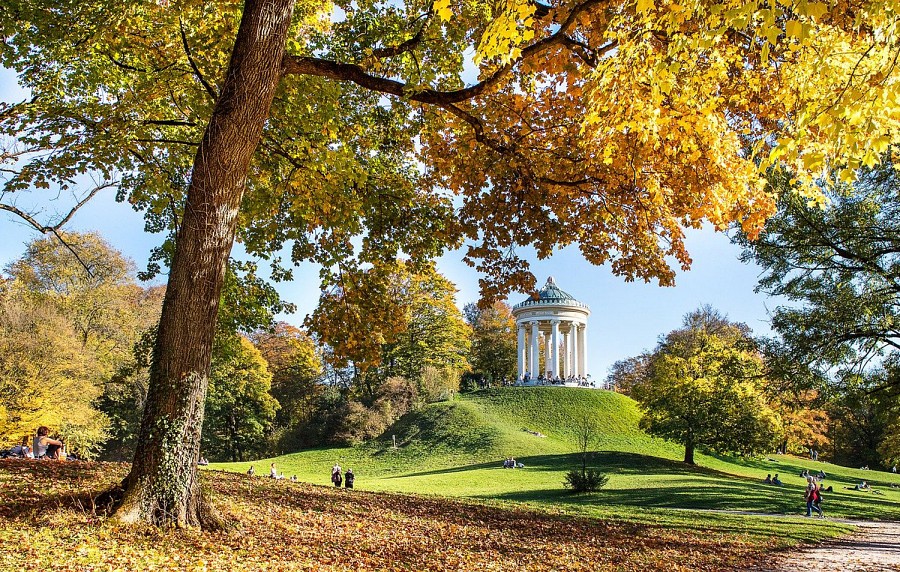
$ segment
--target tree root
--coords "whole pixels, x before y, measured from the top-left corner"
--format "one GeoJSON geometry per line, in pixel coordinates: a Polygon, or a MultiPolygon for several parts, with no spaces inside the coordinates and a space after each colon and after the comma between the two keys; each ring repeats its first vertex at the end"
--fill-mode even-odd
{"type": "Polygon", "coordinates": [[[158,500],[151,498],[136,487],[128,490],[127,479],[121,483],[97,496],[93,503],[95,512],[123,524],[138,524],[142,523],[160,527],[172,527],[182,529],[201,529],[207,531],[219,531],[229,528],[231,523],[227,521],[216,511],[212,501],[210,491],[203,489],[196,491],[187,502],[187,506],[182,509],[160,506],[158,500]]]}

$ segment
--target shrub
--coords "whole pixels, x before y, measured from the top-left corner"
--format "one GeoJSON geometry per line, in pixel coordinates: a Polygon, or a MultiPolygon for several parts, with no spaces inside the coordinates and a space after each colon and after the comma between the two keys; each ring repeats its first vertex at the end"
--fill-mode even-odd
{"type": "Polygon", "coordinates": [[[608,483],[609,477],[605,474],[591,468],[587,469],[573,469],[567,472],[564,483],[566,487],[571,489],[573,493],[592,492],[600,489],[608,483]]]}
{"type": "Polygon", "coordinates": [[[450,367],[442,367],[426,366],[423,371],[422,380],[422,395],[425,401],[429,403],[445,401],[451,398],[453,394],[460,386],[460,376],[458,372],[450,367]]]}

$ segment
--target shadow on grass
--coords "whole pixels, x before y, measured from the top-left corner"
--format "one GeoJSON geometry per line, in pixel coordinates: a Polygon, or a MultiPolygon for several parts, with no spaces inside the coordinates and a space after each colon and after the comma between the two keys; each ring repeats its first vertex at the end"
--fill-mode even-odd
{"type": "MultiPolygon", "coordinates": [[[[663,458],[618,451],[591,452],[588,465],[600,468],[605,472],[622,475],[675,474],[695,475],[702,474],[713,476],[732,476],[713,469],[689,465],[663,458]]],[[[581,453],[566,454],[544,455],[518,458],[517,461],[524,463],[527,470],[534,471],[548,471],[557,472],[581,465],[581,453]]],[[[401,475],[391,478],[401,478],[456,473],[481,469],[502,468],[503,459],[498,459],[494,462],[473,464],[456,467],[444,468],[401,475]]]]}
{"type": "MultiPolygon", "coordinates": [[[[558,489],[538,488],[480,495],[475,491],[474,497],[518,502],[567,505],[608,510],[615,507],[630,507],[636,509],[674,509],[740,511],[800,516],[805,513],[804,489],[802,485],[787,485],[780,487],[763,484],[759,479],[739,476],[706,467],[698,467],[662,458],[618,451],[602,451],[591,454],[588,464],[614,477],[622,477],[619,489],[614,486],[588,495],[572,495],[562,487],[562,473],[581,464],[581,454],[544,455],[517,459],[525,464],[525,471],[560,473],[560,485],[558,489]],[[646,478],[647,482],[628,487],[635,477],[646,478]]],[[[825,494],[824,508],[829,514],[853,518],[896,519],[900,513],[900,504],[896,500],[867,493],[844,490],[839,482],[835,481],[835,490],[825,494]]],[[[389,477],[393,479],[451,474],[496,468],[503,475],[502,459],[492,463],[482,463],[410,473],[389,477]]]]}

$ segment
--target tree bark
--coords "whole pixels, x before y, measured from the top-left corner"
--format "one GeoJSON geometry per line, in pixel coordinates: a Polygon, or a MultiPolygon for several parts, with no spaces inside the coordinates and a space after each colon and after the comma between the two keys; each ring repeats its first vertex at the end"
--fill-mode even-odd
{"type": "Polygon", "coordinates": [[[685,443],[685,448],[684,463],[688,464],[693,465],[695,464],[694,457],[694,443],[689,441],[685,443]]]}
{"type": "Polygon", "coordinates": [[[216,521],[201,497],[196,466],[200,452],[200,438],[218,308],[227,260],[233,243],[239,206],[243,195],[250,162],[257,147],[282,73],[282,64],[294,0],[247,0],[222,90],[195,157],[182,224],[179,230],[151,367],[150,385],[131,471],[126,478],[114,516],[123,522],[148,522],[159,525],[204,526],[216,521]]]}

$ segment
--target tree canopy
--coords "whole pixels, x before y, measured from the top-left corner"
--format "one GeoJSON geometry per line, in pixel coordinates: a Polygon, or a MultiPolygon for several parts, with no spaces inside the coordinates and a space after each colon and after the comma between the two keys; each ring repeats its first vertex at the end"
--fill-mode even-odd
{"type": "MultiPolygon", "coordinates": [[[[468,259],[486,273],[485,293],[534,285],[515,247],[534,244],[540,257],[574,242],[591,263],[611,262],[614,271],[628,278],[674,280],[666,257],[688,266],[682,230],[709,221],[720,229],[738,220],[752,236],[775,206],[754,161],[787,163],[806,184],[832,169],[849,179],[858,164],[873,164],[900,130],[893,58],[898,22],[895,3],[882,0],[831,4],[804,0],[671,2],[604,0],[555,1],[540,9],[530,0],[501,2],[424,0],[386,4],[375,2],[296,2],[277,94],[249,175],[238,234],[249,252],[280,263],[279,247],[289,244],[292,261],[315,260],[327,268],[375,261],[400,249],[414,258],[429,257],[468,238],[468,259]],[[476,53],[477,79],[472,75],[471,49],[476,53]],[[461,196],[460,210],[453,212],[452,195],[461,196]]],[[[243,3],[147,0],[111,3],[21,2],[3,8],[2,64],[15,70],[33,98],[2,109],[0,130],[14,141],[3,157],[14,165],[4,176],[4,196],[54,186],[73,191],[82,172],[96,173],[100,185],[117,184],[120,197],[145,211],[151,229],[177,228],[197,144],[219,94],[243,3]]],[[[324,273],[326,284],[338,281],[335,273],[324,273]]]]}
{"type": "Polygon", "coordinates": [[[745,325],[730,322],[711,308],[704,307],[685,316],[683,327],[666,334],[651,355],[643,378],[632,386],[631,392],[645,413],[640,425],[653,434],[677,440],[685,446],[685,462],[694,464],[694,448],[701,447],[714,451],[748,454],[763,451],[774,444],[780,428],[780,420],[767,403],[762,392],[764,366],[745,325]]]}
{"type": "Polygon", "coordinates": [[[497,302],[483,309],[473,302],[464,307],[463,313],[472,332],[472,342],[469,354],[469,362],[474,373],[483,377],[493,383],[499,383],[515,379],[517,372],[517,363],[516,350],[517,346],[515,321],[509,306],[501,302],[497,302]]]}
{"type": "Polygon", "coordinates": [[[401,376],[420,385],[426,367],[447,368],[456,372],[457,377],[466,367],[465,359],[470,345],[470,331],[455,303],[456,287],[430,264],[414,264],[400,261],[371,268],[358,272],[343,272],[341,285],[322,293],[318,307],[309,320],[310,325],[321,341],[331,347],[329,358],[337,368],[352,365],[368,396],[374,395],[373,378],[383,381],[391,376],[401,376]]]}
{"type": "MultiPolygon", "coordinates": [[[[880,169],[865,171],[852,186],[833,179],[823,190],[829,202],[823,206],[810,205],[788,192],[782,192],[777,215],[770,219],[758,240],[750,241],[738,234],[737,241],[744,246],[743,259],[754,261],[765,270],[757,288],[771,295],[785,297],[790,303],[779,306],[773,314],[772,322],[792,360],[817,366],[824,370],[839,367],[859,372],[868,364],[877,365],[877,356],[900,351],[900,215],[900,182],[893,163],[889,162],[880,169]]],[[[790,189],[789,174],[772,173],[772,186],[784,190],[790,189]]]]}

